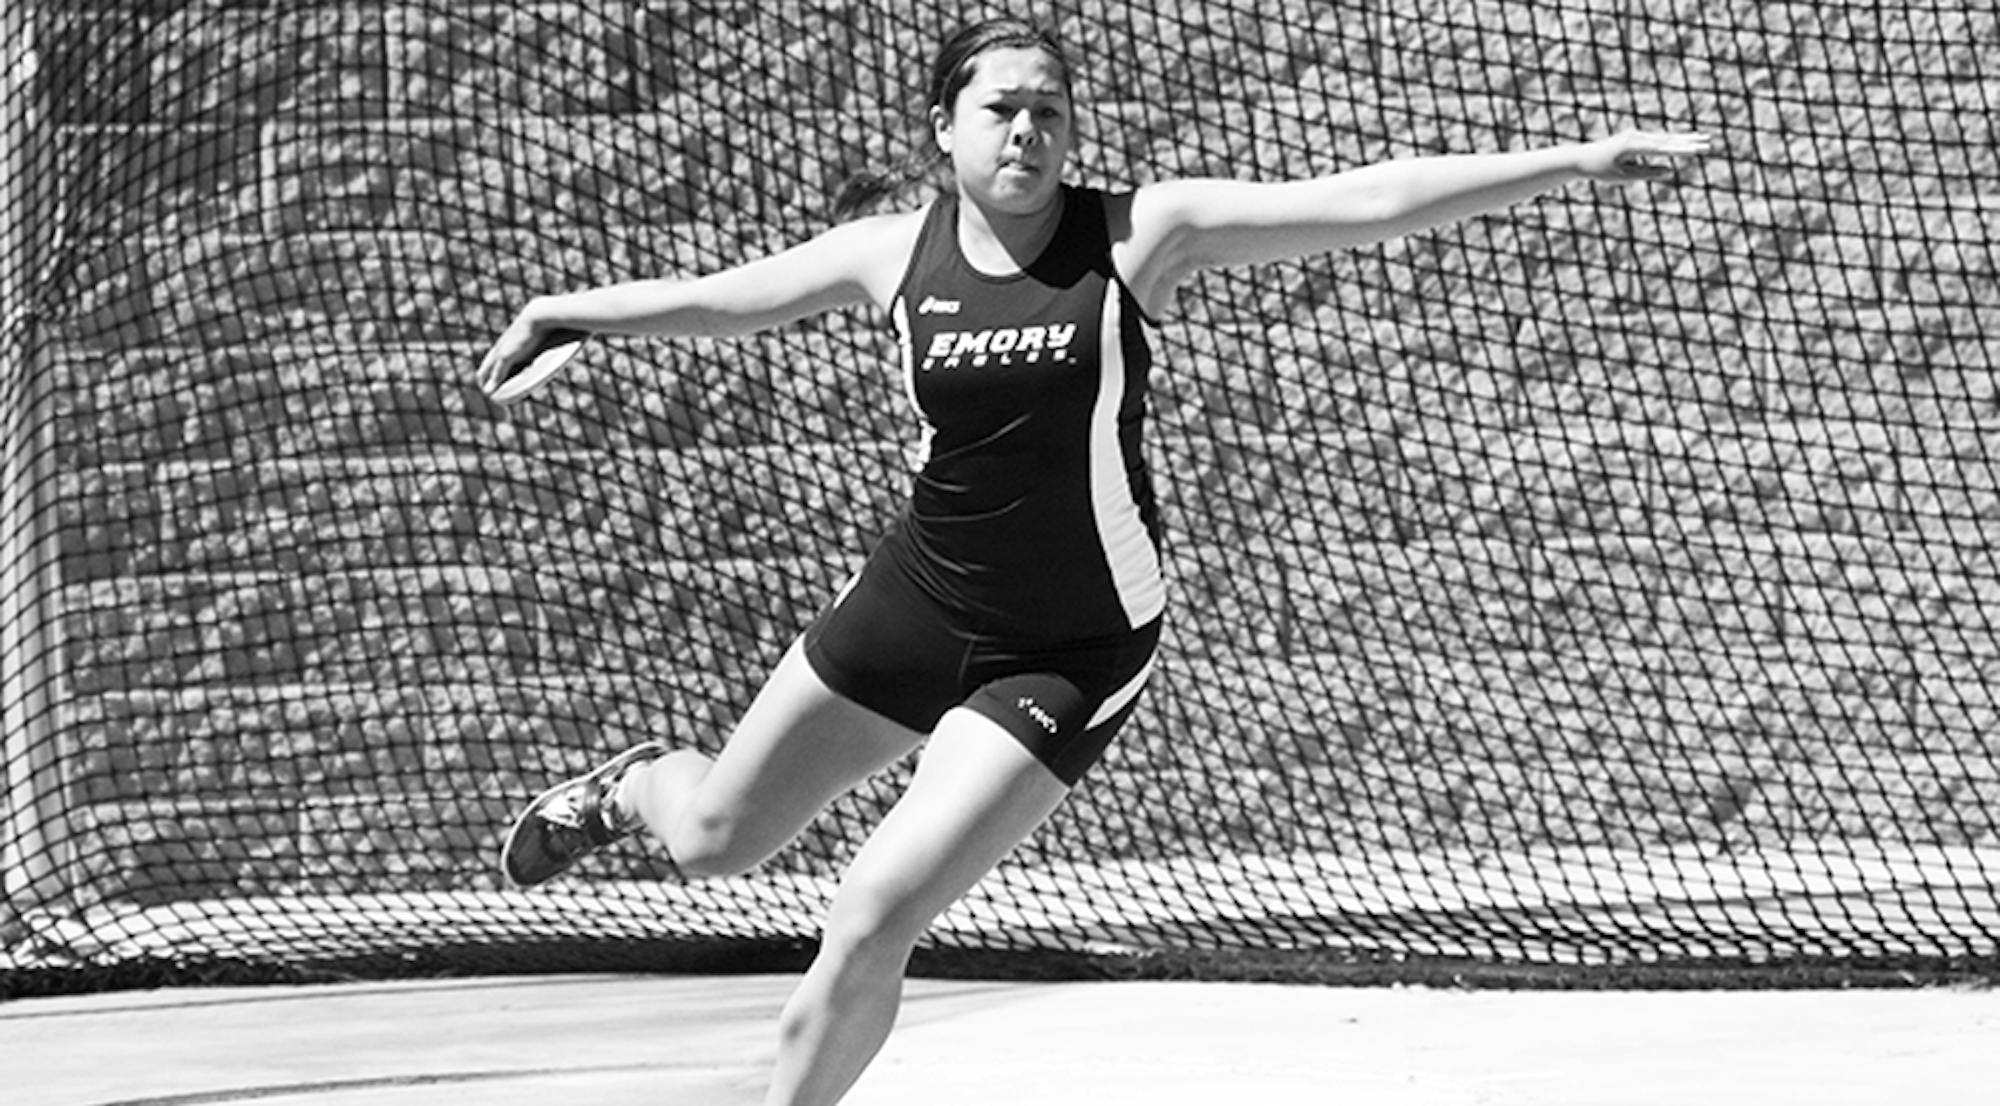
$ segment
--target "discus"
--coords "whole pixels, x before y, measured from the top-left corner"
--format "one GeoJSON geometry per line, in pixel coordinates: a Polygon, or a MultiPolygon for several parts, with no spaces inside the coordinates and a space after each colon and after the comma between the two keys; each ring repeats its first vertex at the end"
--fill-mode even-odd
{"type": "Polygon", "coordinates": [[[513,404],[538,388],[572,359],[590,336],[590,332],[573,329],[555,329],[545,335],[538,350],[521,369],[497,382],[489,393],[490,399],[501,404],[513,404]]]}

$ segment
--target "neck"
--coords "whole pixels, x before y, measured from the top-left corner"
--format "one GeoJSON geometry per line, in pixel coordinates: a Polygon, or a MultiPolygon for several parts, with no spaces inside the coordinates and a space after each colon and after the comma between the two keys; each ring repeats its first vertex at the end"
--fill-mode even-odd
{"type": "Polygon", "coordinates": [[[1048,203],[1032,212],[1014,214],[983,207],[968,196],[961,195],[957,228],[960,247],[967,260],[978,270],[994,273],[1018,272],[1033,262],[1052,240],[1060,223],[1065,201],[1059,191],[1048,203]]]}

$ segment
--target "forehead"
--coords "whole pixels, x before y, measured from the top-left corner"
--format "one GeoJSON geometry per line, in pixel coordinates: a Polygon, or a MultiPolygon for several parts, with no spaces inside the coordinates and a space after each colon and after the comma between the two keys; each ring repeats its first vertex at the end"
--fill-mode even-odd
{"type": "Polygon", "coordinates": [[[975,94],[1006,93],[1025,93],[1062,97],[1067,94],[1060,64],[1045,51],[1031,47],[1001,47],[980,54],[973,63],[971,79],[965,90],[975,94]]]}

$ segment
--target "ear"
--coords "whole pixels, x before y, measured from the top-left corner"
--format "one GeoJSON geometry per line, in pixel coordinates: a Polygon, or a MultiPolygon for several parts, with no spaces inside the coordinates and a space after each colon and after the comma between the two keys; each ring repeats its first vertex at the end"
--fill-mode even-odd
{"type": "Polygon", "coordinates": [[[934,140],[939,151],[948,156],[952,153],[952,135],[953,131],[951,115],[944,107],[932,106],[929,110],[930,122],[932,127],[934,140]]]}

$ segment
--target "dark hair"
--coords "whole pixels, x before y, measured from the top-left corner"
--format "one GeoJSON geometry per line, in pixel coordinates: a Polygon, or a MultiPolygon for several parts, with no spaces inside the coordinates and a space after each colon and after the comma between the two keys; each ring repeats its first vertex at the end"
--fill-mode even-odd
{"type": "Polygon", "coordinates": [[[931,177],[944,158],[929,137],[929,113],[931,108],[950,110],[959,94],[973,80],[977,58],[995,49],[1022,48],[1042,50],[1056,63],[1066,95],[1074,95],[1071,67],[1065,52],[1050,32],[1027,20],[1007,17],[984,20],[963,28],[945,42],[933,60],[916,139],[910,152],[894,166],[865,169],[849,177],[839,188],[831,205],[834,219],[847,218],[931,177]]]}

